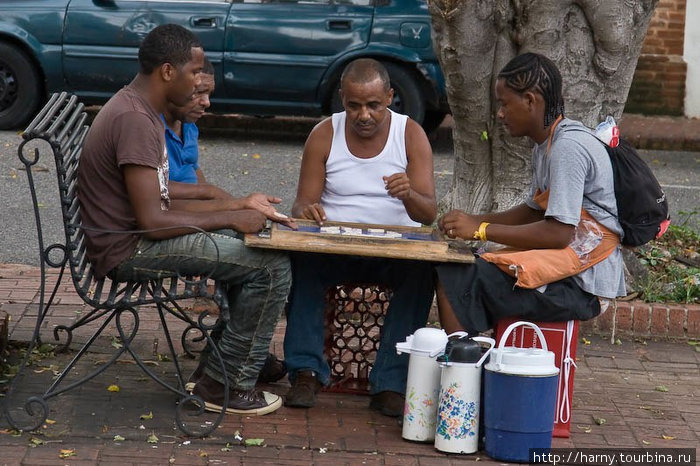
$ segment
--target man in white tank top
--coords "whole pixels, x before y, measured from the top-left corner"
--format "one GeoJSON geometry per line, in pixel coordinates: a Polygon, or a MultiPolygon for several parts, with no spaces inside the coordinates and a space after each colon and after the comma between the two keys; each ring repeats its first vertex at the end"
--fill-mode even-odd
{"type": "MultiPolygon", "coordinates": [[[[434,188],[432,150],[423,129],[412,119],[388,110],[393,98],[388,74],[383,65],[373,59],[359,59],[349,64],[341,77],[341,97],[345,111],[324,120],[312,130],[305,145],[296,199],[292,211],[294,217],[316,220],[320,224],[327,220],[382,224],[409,225],[431,224],[435,220],[437,209],[434,188]]],[[[292,256],[294,281],[288,309],[285,343],[285,357],[292,385],[284,404],[295,407],[313,407],[321,386],[329,383],[330,369],[323,355],[325,292],[329,286],[350,282],[384,283],[394,291],[383,328],[378,352],[370,378],[372,399],[370,407],[390,416],[403,415],[408,357],[396,355],[395,344],[425,324],[433,296],[433,273],[431,264],[415,261],[299,253],[292,256]]]]}

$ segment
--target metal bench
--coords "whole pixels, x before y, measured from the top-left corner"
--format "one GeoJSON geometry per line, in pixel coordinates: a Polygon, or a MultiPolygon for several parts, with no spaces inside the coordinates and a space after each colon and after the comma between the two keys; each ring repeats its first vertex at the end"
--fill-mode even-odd
{"type": "MultiPolygon", "coordinates": [[[[39,428],[47,418],[49,411],[47,400],[77,387],[105,371],[127,352],[145,373],[160,385],[181,397],[176,407],[176,424],[186,434],[192,436],[206,436],[216,429],[225,415],[219,413],[213,421],[202,423],[201,419],[188,423],[183,420],[183,415],[195,417],[204,413],[202,400],[186,392],[180,364],[166,322],[168,313],[187,324],[180,338],[187,355],[194,355],[189,348],[192,331],[213,348],[212,357],[217,359],[224,375],[225,368],[219,352],[212,343],[209,334],[212,327],[205,324],[206,312],[200,314],[196,321],[178,304],[179,300],[201,296],[213,298],[223,313],[228,307],[226,291],[220,283],[216,283],[214,294],[208,294],[205,277],[180,276],[140,282],[116,282],[108,278],[96,279],[86,253],[85,232],[87,228],[82,225],[80,205],[77,198],[79,162],[83,143],[88,130],[87,117],[83,104],[75,96],[65,93],[54,94],[22,134],[24,140],[19,147],[18,156],[26,168],[37,228],[41,276],[38,314],[35,329],[24,359],[3,401],[3,412],[11,426],[18,430],[30,431],[39,428]],[[33,349],[41,343],[40,330],[66,271],[69,275],[77,294],[91,309],[70,326],[56,325],[53,331],[54,340],[60,341],[60,336],[65,335],[66,339],[59,349],[67,349],[73,340],[73,332],[78,328],[91,323],[97,328],[43,394],[29,397],[22,408],[11,408],[12,393],[26,376],[25,369],[33,349]],[[57,175],[58,197],[55,204],[60,204],[65,236],[63,241],[45,246],[41,220],[41,211],[48,207],[39,202],[32,172],[39,165],[40,149],[31,150],[26,144],[37,139],[46,141],[53,153],[57,175]],[[146,365],[143,358],[131,347],[139,328],[139,313],[152,311],[154,305],[157,310],[176,373],[175,383],[164,379],[146,365]],[[68,375],[109,325],[115,326],[121,341],[107,361],[73,381],[68,375]],[[47,290],[47,273],[50,268],[59,269],[57,282],[51,291],[47,290]],[[196,424],[194,429],[187,424],[196,424]],[[151,305],[143,309],[138,306],[151,305]]],[[[145,233],[130,231],[124,234],[145,233]]],[[[228,383],[224,392],[228,394],[228,383]]]]}

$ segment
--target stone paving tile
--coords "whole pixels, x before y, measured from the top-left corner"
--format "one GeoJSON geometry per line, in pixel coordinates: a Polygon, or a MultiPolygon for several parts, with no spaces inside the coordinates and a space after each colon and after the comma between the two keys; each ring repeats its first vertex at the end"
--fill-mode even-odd
{"type": "MultiPolygon", "coordinates": [[[[283,408],[271,415],[262,417],[226,416],[220,428],[207,439],[188,439],[176,428],[174,420],[177,397],[148,378],[126,355],[116,365],[75,390],[48,400],[49,418],[56,421],[33,435],[59,442],[28,448],[30,433],[17,437],[0,433],[0,449],[19,457],[12,464],[60,464],[57,454],[63,444],[76,449],[79,457],[69,460],[69,464],[165,464],[174,459],[176,464],[383,464],[444,465],[469,463],[502,464],[491,460],[482,452],[477,455],[444,455],[431,445],[403,441],[399,424],[368,409],[369,398],[365,396],[322,392],[315,408],[310,410],[283,408]],[[234,439],[236,431],[245,438],[264,438],[266,446],[245,448],[234,439]],[[156,447],[145,442],[150,433],[156,433],[160,440],[156,447]],[[106,391],[110,384],[120,385],[118,394],[106,391]],[[113,440],[117,433],[128,440],[118,443],[113,440]],[[153,419],[140,419],[141,414],[153,413],[153,419]]],[[[700,441],[700,355],[687,343],[623,337],[621,345],[610,345],[608,337],[588,336],[589,345],[579,343],[570,439],[553,439],[553,447],[666,447],[697,446],[700,441]],[[656,390],[662,384],[668,392],[656,390]],[[595,420],[606,419],[602,426],[595,420]]],[[[139,312],[140,331],[132,346],[146,362],[148,368],[175,384],[173,363],[157,358],[166,352],[167,347],[157,314],[143,307],[139,312]]],[[[75,353],[69,352],[40,362],[31,369],[22,390],[24,396],[43,392],[52,377],[52,368],[64,366],[75,353]]],[[[113,327],[97,340],[92,350],[72,371],[84,375],[109,358],[117,331],[113,327]]],[[[3,302],[0,308],[13,315],[13,339],[29,338],[37,306],[3,302]]],[[[41,337],[47,341],[53,338],[49,324],[74,320],[87,311],[84,307],[57,304],[49,314],[41,337]]],[[[88,338],[97,322],[75,331],[73,348],[88,338]]],[[[281,321],[273,340],[271,349],[281,356],[284,325],[281,321]]],[[[289,386],[286,379],[265,388],[283,395],[289,386]]],[[[197,363],[184,357],[181,361],[185,378],[197,363]]],[[[173,334],[185,325],[168,316],[167,321],[173,334]]],[[[0,420],[0,432],[7,427],[5,420],[0,420]]],[[[0,281],[10,281],[2,276],[4,269],[0,266],[0,281]]],[[[176,337],[176,351],[182,351],[176,337]]],[[[205,421],[196,418],[197,425],[205,421]]]]}

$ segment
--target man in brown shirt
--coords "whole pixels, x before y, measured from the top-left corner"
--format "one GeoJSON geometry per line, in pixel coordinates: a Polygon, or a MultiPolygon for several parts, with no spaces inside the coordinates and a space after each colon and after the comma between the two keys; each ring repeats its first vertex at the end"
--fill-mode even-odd
{"type": "Polygon", "coordinates": [[[118,280],[136,280],[183,275],[207,275],[225,283],[229,292],[230,315],[225,317],[227,324],[216,344],[225,362],[230,390],[228,406],[224,406],[223,373],[212,360],[194,388],[194,393],[203,399],[208,410],[261,415],[277,410],[282,404],[279,396],[255,389],[255,383],[268,351],[268,347],[290,286],[290,268],[286,254],[245,248],[240,234],[260,231],[267,218],[284,221],[271,204],[252,203],[246,198],[222,201],[196,188],[171,197],[168,188],[168,161],[164,139],[165,129],[160,116],[169,103],[181,106],[187,103],[199,82],[204,59],[201,43],[190,31],[177,25],[162,25],[149,32],[139,50],[140,71],[132,82],[112,97],[97,115],[84,144],[79,169],[79,197],[83,221],[86,226],[123,232],[146,229],[146,233],[102,233],[86,231],[88,256],[98,278],[108,274],[118,280]],[[208,236],[199,230],[212,232],[208,236]]]}

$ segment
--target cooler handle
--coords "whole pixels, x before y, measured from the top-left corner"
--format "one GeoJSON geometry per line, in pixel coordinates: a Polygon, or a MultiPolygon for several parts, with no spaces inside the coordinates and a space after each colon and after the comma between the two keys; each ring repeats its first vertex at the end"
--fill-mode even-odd
{"type": "Polygon", "coordinates": [[[514,329],[520,326],[527,326],[532,328],[536,333],[544,351],[548,351],[547,343],[542,332],[538,326],[533,323],[524,321],[517,321],[508,326],[501,338],[498,348],[498,352],[496,360],[496,366],[497,368],[501,366],[503,353],[502,349],[504,348],[507,338],[514,329]]]}
{"type": "Polygon", "coordinates": [[[494,339],[486,337],[477,336],[472,338],[473,340],[481,343],[485,343],[489,345],[489,347],[482,357],[476,364],[476,368],[481,367],[484,362],[487,358],[493,349],[496,343],[494,339]]]}

